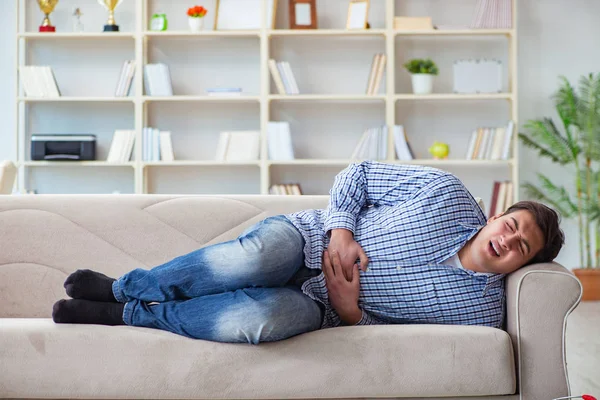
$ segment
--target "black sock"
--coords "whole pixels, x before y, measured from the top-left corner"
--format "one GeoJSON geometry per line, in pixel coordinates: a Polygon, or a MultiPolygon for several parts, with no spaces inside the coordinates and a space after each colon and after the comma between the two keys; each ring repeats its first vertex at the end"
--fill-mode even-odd
{"type": "Polygon", "coordinates": [[[64,283],[67,295],[75,299],[82,299],[107,302],[116,302],[112,289],[112,285],[115,280],[101,273],[86,269],[83,270],[78,270],[69,276],[64,283]]]}
{"type": "Polygon", "coordinates": [[[56,301],[53,307],[52,317],[55,323],[97,324],[104,325],[125,325],[122,316],[125,304],[121,303],[99,302],[79,299],[63,300],[56,301]]]}

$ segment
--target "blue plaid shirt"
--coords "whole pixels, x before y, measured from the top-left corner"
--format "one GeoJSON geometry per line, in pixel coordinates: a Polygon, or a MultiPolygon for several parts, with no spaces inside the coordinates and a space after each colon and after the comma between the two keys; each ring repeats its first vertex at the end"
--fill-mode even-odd
{"type": "MultiPolygon", "coordinates": [[[[479,273],[444,262],[459,251],[486,223],[485,215],[473,197],[460,180],[448,172],[426,166],[390,164],[365,161],[350,165],[336,176],[327,210],[306,210],[286,216],[302,234],[306,243],[304,250],[306,267],[321,270],[322,254],[329,244],[328,231],[337,228],[349,229],[364,250],[369,260],[368,271],[360,271],[360,292],[358,305],[362,311],[362,318],[356,325],[379,324],[407,324],[416,323],[482,325],[502,328],[504,312],[504,274],[479,273]]],[[[326,309],[322,329],[344,324],[329,303],[323,272],[305,281],[301,290],[311,298],[324,304],[326,309]]]]}

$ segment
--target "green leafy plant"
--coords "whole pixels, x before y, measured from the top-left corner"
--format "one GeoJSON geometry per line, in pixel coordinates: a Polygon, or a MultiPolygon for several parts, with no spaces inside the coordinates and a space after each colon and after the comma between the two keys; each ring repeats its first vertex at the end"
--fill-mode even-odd
{"type": "Polygon", "coordinates": [[[550,118],[528,121],[524,126],[527,130],[527,134],[520,133],[519,137],[526,146],[538,151],[540,156],[549,158],[554,162],[567,167],[573,172],[576,193],[574,199],[565,187],[556,185],[551,179],[541,173],[537,174],[542,187],[527,183],[523,186],[528,196],[551,205],[566,218],[577,218],[579,230],[580,264],[582,268],[600,267],[600,170],[598,163],[600,159],[600,74],[581,76],[577,91],[565,77],[560,76],[560,87],[553,97],[556,109],[562,124],[562,132],[550,118]],[[595,255],[593,255],[591,245],[595,240],[595,255]]]}
{"type": "Polygon", "coordinates": [[[428,59],[412,59],[405,63],[404,66],[411,74],[425,74],[438,75],[438,68],[436,64],[432,60],[428,59]]]}

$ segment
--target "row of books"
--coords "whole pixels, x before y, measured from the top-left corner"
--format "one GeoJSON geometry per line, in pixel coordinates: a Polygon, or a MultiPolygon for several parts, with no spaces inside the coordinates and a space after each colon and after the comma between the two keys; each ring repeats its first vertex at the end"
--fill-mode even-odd
{"type": "MultiPolygon", "coordinates": [[[[142,160],[147,162],[160,161],[174,161],[173,148],[171,138],[171,133],[167,131],[159,131],[158,129],[150,127],[145,127],[142,131],[142,160]]],[[[128,162],[131,158],[135,141],[135,130],[116,130],[114,134],[106,161],[109,162],[128,162]]]]}
{"type": "Polygon", "coordinates": [[[387,156],[387,142],[388,130],[387,126],[383,125],[375,128],[369,128],[364,131],[351,156],[352,159],[374,159],[372,160],[385,159],[387,156]]]}
{"type": "Polygon", "coordinates": [[[381,53],[377,53],[373,58],[370,72],[367,85],[366,94],[369,95],[374,95],[378,94],[383,75],[387,58],[386,54],[381,53]]]}
{"type": "Polygon", "coordinates": [[[514,135],[515,126],[513,121],[509,121],[508,125],[504,127],[498,127],[494,128],[486,127],[480,127],[473,131],[469,143],[466,155],[466,160],[507,160],[510,158],[511,150],[510,146],[514,135]]]}
{"type": "Polygon", "coordinates": [[[170,131],[160,131],[159,129],[151,127],[144,127],[142,131],[142,160],[150,162],[165,161],[174,161],[174,155],[170,131]]]}
{"type": "Polygon", "coordinates": [[[302,191],[300,185],[300,184],[295,183],[293,184],[276,184],[272,185],[269,189],[269,194],[280,195],[302,195],[302,191]]]}
{"type": "Polygon", "coordinates": [[[511,0],[478,0],[471,22],[471,28],[478,28],[489,29],[491,28],[508,29],[512,28],[512,7],[511,0]]]}
{"type": "Polygon", "coordinates": [[[19,77],[26,96],[31,97],[60,97],[60,92],[53,72],[51,66],[19,66],[19,77]]]}
{"type": "Polygon", "coordinates": [[[285,61],[277,61],[273,59],[269,59],[268,64],[269,70],[274,81],[279,94],[290,94],[292,95],[299,94],[299,89],[293,73],[290,66],[289,62],[285,61]]]}
{"type": "Polygon", "coordinates": [[[495,181],[493,186],[492,197],[490,203],[490,207],[488,217],[491,217],[503,212],[512,205],[513,201],[513,183],[510,181],[495,181]]]}

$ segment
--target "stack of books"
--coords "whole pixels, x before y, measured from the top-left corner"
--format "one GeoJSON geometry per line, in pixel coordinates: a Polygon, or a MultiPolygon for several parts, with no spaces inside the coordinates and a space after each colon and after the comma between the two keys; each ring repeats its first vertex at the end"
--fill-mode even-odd
{"type": "Polygon", "coordinates": [[[473,15],[470,27],[476,29],[508,29],[512,28],[512,9],[511,0],[478,0],[475,11],[473,15]]]}
{"type": "Polygon", "coordinates": [[[225,87],[221,88],[208,88],[206,91],[209,96],[230,97],[241,96],[242,94],[242,90],[241,88],[233,87],[225,87]]]}
{"type": "Polygon", "coordinates": [[[174,161],[174,157],[171,136],[171,132],[167,131],[161,131],[155,128],[149,127],[144,127],[142,131],[142,160],[147,162],[170,161],[174,161]]]}
{"type": "Polygon", "coordinates": [[[469,143],[466,156],[466,160],[509,160],[511,153],[511,144],[514,133],[515,126],[513,121],[510,121],[506,127],[498,127],[494,128],[486,127],[480,127],[473,131],[469,143]]]}
{"type": "Polygon", "coordinates": [[[220,132],[219,141],[217,147],[215,159],[218,161],[253,161],[258,160],[260,147],[260,131],[227,131],[225,132],[220,132]]]}
{"type": "Polygon", "coordinates": [[[173,94],[171,79],[169,69],[167,65],[162,63],[158,63],[156,64],[147,64],[144,68],[145,80],[144,78],[146,96],[172,96],[173,94]]]}
{"type": "Polygon", "coordinates": [[[271,186],[269,190],[269,194],[280,195],[302,195],[301,188],[299,184],[295,183],[296,184],[276,184],[271,186]]]}
{"type": "Polygon", "coordinates": [[[60,97],[60,92],[52,70],[50,66],[21,66],[19,69],[19,76],[26,96],[31,97],[60,97]]]}
{"type": "Polygon", "coordinates": [[[386,125],[365,130],[354,150],[350,159],[364,159],[379,160],[387,158],[387,144],[388,130],[386,125]]]}
{"type": "Polygon", "coordinates": [[[385,68],[386,60],[387,59],[386,55],[382,53],[377,53],[373,58],[370,72],[367,85],[366,94],[369,95],[374,95],[378,94],[382,79],[385,68]]]}
{"type": "Polygon", "coordinates": [[[299,94],[299,89],[293,73],[289,63],[285,61],[277,62],[273,59],[269,59],[268,63],[269,69],[277,88],[279,94],[295,95],[299,94]]]}
{"type": "Polygon", "coordinates": [[[294,153],[289,123],[287,122],[278,122],[270,121],[268,123],[267,130],[268,152],[270,160],[275,160],[286,161],[294,159],[294,153]]]}
{"type": "Polygon", "coordinates": [[[510,181],[502,181],[504,182],[495,181],[494,183],[488,218],[503,212],[512,205],[513,199],[513,183],[510,181]]]}
{"type": "Polygon", "coordinates": [[[132,153],[135,140],[135,130],[116,130],[114,134],[106,161],[118,163],[130,161],[132,153]]]}
{"type": "Polygon", "coordinates": [[[124,97],[129,95],[130,90],[135,72],[135,60],[126,60],[122,68],[121,72],[116,89],[115,94],[116,97],[124,97]]]}

